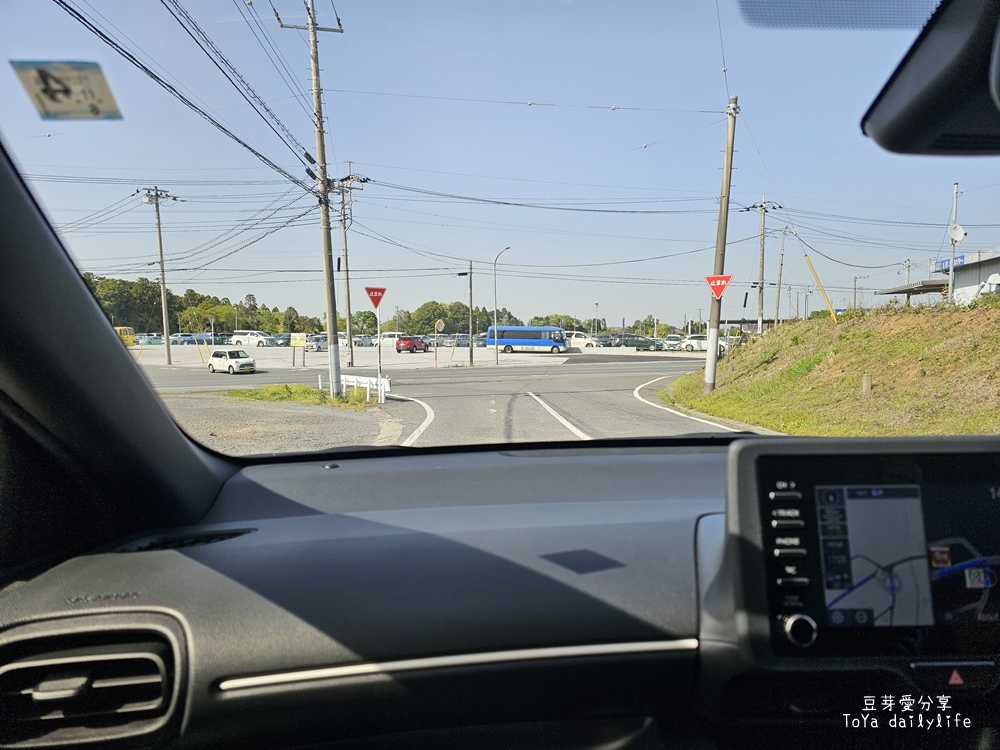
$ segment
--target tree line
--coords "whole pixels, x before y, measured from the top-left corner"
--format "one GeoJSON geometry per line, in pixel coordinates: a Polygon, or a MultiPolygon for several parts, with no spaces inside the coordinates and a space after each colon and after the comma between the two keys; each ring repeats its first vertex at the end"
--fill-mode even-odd
{"type": "MultiPolygon", "coordinates": [[[[181,296],[167,290],[168,333],[185,332],[220,331],[255,329],[273,333],[319,333],[325,331],[325,314],[321,317],[302,315],[293,306],[282,310],[259,302],[253,293],[236,300],[205,295],[188,288],[181,296]]],[[[83,278],[113,325],[129,326],[140,332],[162,332],[162,308],[159,282],[144,277],[131,281],[84,273],[83,278]]],[[[383,309],[382,328],[418,335],[433,335],[436,321],[444,321],[443,334],[470,333],[469,306],[459,301],[448,303],[428,301],[412,311],[396,308],[391,315],[383,309]]],[[[548,325],[594,333],[621,332],[621,326],[608,326],[606,319],[580,319],[570,315],[551,314],[529,317],[527,325],[548,325]]],[[[660,336],[685,332],[665,322],[657,322],[652,314],[625,327],[626,332],[660,336]]],[[[351,314],[352,332],[356,334],[374,334],[377,328],[376,314],[369,309],[351,314]]],[[[494,311],[483,307],[472,307],[471,334],[485,333],[494,320],[494,311]]],[[[525,325],[524,321],[504,308],[495,312],[499,325],[525,325]]],[[[346,318],[338,317],[338,331],[346,331],[346,318]]],[[[698,323],[693,326],[692,332],[702,332],[706,324],[698,323]]]]}

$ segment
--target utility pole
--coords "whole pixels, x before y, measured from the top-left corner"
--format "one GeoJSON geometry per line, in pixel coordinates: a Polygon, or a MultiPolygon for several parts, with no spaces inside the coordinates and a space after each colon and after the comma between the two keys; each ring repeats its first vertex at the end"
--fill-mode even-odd
{"type": "Polygon", "coordinates": [[[948,232],[950,237],[951,245],[951,255],[949,267],[948,301],[950,305],[954,302],[955,248],[958,243],[964,239],[965,233],[961,226],[957,222],[957,209],[959,190],[957,181],[953,186],[953,202],[951,220],[948,232]]]}
{"type": "MultiPolygon", "coordinates": [[[[347,198],[355,183],[358,183],[358,189],[363,189],[363,184],[369,181],[369,178],[354,173],[350,174],[333,182],[340,193],[341,199],[341,219],[343,258],[344,286],[345,314],[346,335],[348,346],[348,367],[354,367],[353,325],[350,294],[347,235],[350,202],[347,198]]],[[[381,348],[381,340],[377,343],[381,348]]]]}
{"type": "Polygon", "coordinates": [[[787,226],[782,229],[782,237],[779,254],[779,265],[777,281],[775,314],[774,319],[774,326],[778,326],[780,315],[780,297],[782,276],[784,247],[788,228],[787,226]]]}
{"type": "Polygon", "coordinates": [[[908,286],[910,282],[910,270],[914,265],[910,259],[906,259],[903,264],[905,272],[905,282],[908,286]]]}
{"type": "Polygon", "coordinates": [[[858,309],[857,304],[857,284],[858,280],[863,279],[867,279],[869,276],[854,276],[853,293],[853,304],[852,308],[856,311],[858,309]]]}
{"type": "Polygon", "coordinates": [[[167,301],[167,290],[165,280],[165,269],[162,238],[160,208],[160,202],[164,200],[178,201],[176,197],[169,195],[168,191],[162,191],[155,185],[153,188],[147,188],[145,194],[142,198],[143,203],[154,205],[156,222],[160,272],[160,286],[164,345],[167,365],[172,364],[169,336],[169,321],[167,301]]]}
{"type": "MultiPolygon", "coordinates": [[[[736,118],[739,111],[737,96],[730,96],[727,108],[727,137],[725,151],[717,230],[716,248],[713,275],[724,275],[724,267],[728,217],[736,118]]],[[[713,295],[710,305],[710,318],[708,336],[708,347],[704,380],[704,393],[711,392],[715,388],[719,343],[719,328],[721,316],[721,298],[717,298],[713,295]]]]}
{"type": "Polygon", "coordinates": [[[470,367],[474,366],[473,319],[473,277],[472,262],[470,259],[468,272],[469,278],[469,363],[470,367]]]}
{"type": "Polygon", "coordinates": [[[316,173],[321,229],[321,239],[326,297],[327,339],[330,344],[329,373],[331,397],[340,396],[340,358],[335,283],[332,258],[332,245],[329,206],[329,194],[330,188],[327,177],[324,123],[323,119],[318,47],[318,31],[343,33],[343,28],[338,17],[338,28],[319,27],[316,22],[314,0],[307,0],[308,22],[307,26],[285,25],[275,9],[275,17],[282,28],[308,31],[309,39],[316,150],[316,173]]]}
{"type": "Polygon", "coordinates": [[[762,202],[748,207],[742,210],[747,211],[757,210],[761,213],[760,224],[760,249],[758,291],[758,335],[763,333],[764,276],[765,231],[765,219],[767,211],[779,208],[783,208],[779,205],[768,201],[762,196],[762,202]]]}

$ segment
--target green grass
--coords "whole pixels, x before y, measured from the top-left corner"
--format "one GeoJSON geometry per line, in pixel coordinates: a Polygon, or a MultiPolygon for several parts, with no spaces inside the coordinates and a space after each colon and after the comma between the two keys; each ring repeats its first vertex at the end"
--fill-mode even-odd
{"type": "MultiPolygon", "coordinates": [[[[276,384],[254,389],[230,390],[223,395],[234,399],[250,401],[285,402],[309,405],[325,405],[361,411],[366,409],[366,389],[355,387],[335,398],[331,397],[328,391],[299,384],[292,385],[276,384]]],[[[377,394],[373,391],[371,403],[377,403],[377,394]]]]}
{"type": "Polygon", "coordinates": [[[716,390],[703,394],[703,370],[678,379],[659,394],[666,403],[788,434],[841,436],[969,434],[1000,434],[1000,335],[1000,307],[990,302],[964,308],[890,308],[872,313],[843,316],[836,326],[828,317],[791,322],[737,349],[718,362],[716,390]],[[862,377],[867,372],[872,376],[873,390],[862,394],[862,377]]]}

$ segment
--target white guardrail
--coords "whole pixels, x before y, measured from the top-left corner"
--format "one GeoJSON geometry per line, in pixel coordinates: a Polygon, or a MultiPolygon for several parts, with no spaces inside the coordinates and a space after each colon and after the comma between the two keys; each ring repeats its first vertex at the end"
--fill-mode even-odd
{"type": "Polygon", "coordinates": [[[376,390],[378,394],[378,403],[381,404],[385,403],[385,394],[391,391],[391,380],[387,378],[379,378],[367,376],[342,375],[341,376],[341,384],[342,392],[346,392],[349,388],[358,387],[366,389],[366,399],[370,401],[371,391],[376,390]]]}

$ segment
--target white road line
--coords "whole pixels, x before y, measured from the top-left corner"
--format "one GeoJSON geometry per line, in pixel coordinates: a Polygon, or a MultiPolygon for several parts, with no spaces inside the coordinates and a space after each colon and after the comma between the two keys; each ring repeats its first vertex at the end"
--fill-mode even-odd
{"type": "Polygon", "coordinates": [[[659,404],[654,403],[640,396],[639,391],[643,388],[665,378],[674,376],[663,376],[654,379],[642,384],[634,389],[633,396],[639,400],[651,406],[691,420],[710,425],[731,432],[740,432],[741,430],[733,428],[701,418],[695,417],[659,404]]]}
{"type": "Polygon", "coordinates": [[[583,432],[559,414],[531,391],[526,394],[535,400],[558,421],[575,435],[582,440],[592,440],[593,438],[583,432]]]}
{"type": "Polygon", "coordinates": [[[410,436],[399,445],[402,447],[408,447],[412,446],[434,420],[435,414],[432,408],[428,404],[421,400],[393,394],[388,396],[389,398],[415,402],[421,405],[425,410],[427,415],[424,420],[410,436]]]}

